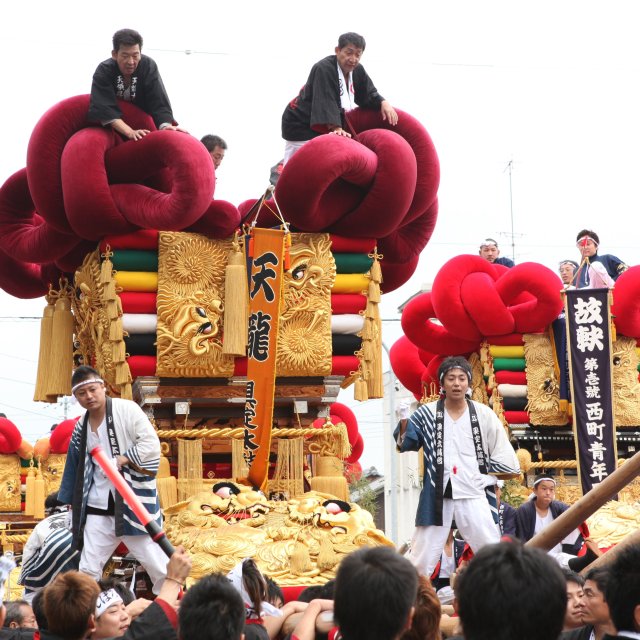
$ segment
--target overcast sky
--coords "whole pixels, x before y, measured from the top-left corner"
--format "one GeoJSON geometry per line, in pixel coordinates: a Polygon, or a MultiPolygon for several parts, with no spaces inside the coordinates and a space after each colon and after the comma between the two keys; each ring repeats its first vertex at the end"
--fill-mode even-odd
{"type": "MultiPolygon", "coordinates": [[[[359,31],[368,41],[362,62],[382,95],[398,107],[419,119],[431,134],[441,161],[440,213],[436,231],[411,282],[383,299],[383,318],[397,319],[396,307],[432,277],[446,260],[461,253],[476,252],[481,239],[491,235],[500,242],[503,255],[511,255],[513,238],[516,262],[535,260],[555,269],[560,259],[576,257],[575,235],[583,227],[593,227],[601,236],[601,253],[614,253],[632,265],[640,262],[637,244],[640,160],[640,42],[636,34],[640,9],[637,2],[540,1],[388,2],[357,0],[347,3],[273,2],[137,2],[124,5],[85,2],[28,2],[6,4],[0,24],[0,52],[4,61],[0,182],[24,166],[29,134],[42,114],[59,100],[89,91],[92,73],[99,62],[110,55],[112,32],[125,26],[140,30],[145,40],[144,52],[157,60],[177,118],[195,137],[214,132],[226,139],[229,149],[219,173],[215,197],[238,204],[265,191],[271,166],[282,157],[280,117],[287,102],[297,93],[313,63],[332,52],[340,32],[359,31]],[[512,162],[512,185],[506,168],[512,162]]],[[[32,443],[64,415],[62,408],[32,402],[40,323],[29,318],[41,315],[45,300],[21,301],[2,293],[0,317],[0,407],[32,443]]],[[[384,421],[379,402],[368,402],[357,410],[366,442],[362,465],[383,468],[382,446],[384,421]]],[[[385,322],[385,342],[390,346],[398,336],[398,322],[385,322]]]]}

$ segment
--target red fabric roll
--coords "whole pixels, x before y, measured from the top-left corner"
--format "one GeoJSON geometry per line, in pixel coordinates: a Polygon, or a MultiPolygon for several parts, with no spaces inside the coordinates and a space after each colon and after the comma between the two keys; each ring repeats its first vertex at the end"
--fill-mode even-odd
{"type": "Polygon", "coordinates": [[[332,244],[331,249],[333,253],[362,253],[369,254],[374,250],[376,243],[376,239],[358,238],[350,238],[331,234],[330,236],[332,244]]]}
{"type": "Polygon", "coordinates": [[[496,372],[495,373],[496,384],[506,384],[525,385],[527,384],[526,377],[526,372],[521,372],[501,370],[496,372]]]}
{"type": "Polygon", "coordinates": [[[121,300],[123,313],[157,314],[156,299],[157,297],[155,292],[128,292],[124,291],[119,294],[121,300]]]}
{"type": "Polygon", "coordinates": [[[243,377],[247,375],[247,360],[246,356],[241,358],[235,358],[234,365],[234,371],[233,375],[239,377],[243,377]]]}
{"type": "Polygon", "coordinates": [[[359,294],[333,294],[331,297],[331,307],[333,315],[350,314],[354,314],[366,308],[367,300],[366,296],[359,294]]]}
{"type": "Polygon", "coordinates": [[[526,411],[505,411],[504,414],[505,418],[509,424],[528,424],[530,421],[529,413],[526,411]]]}
{"type": "Polygon", "coordinates": [[[486,341],[491,345],[502,346],[520,346],[524,344],[523,335],[524,334],[514,333],[498,336],[486,337],[486,341]]]}
{"type": "Polygon", "coordinates": [[[358,358],[355,356],[332,356],[332,366],[331,375],[339,375],[348,376],[353,372],[358,370],[359,362],[358,358]]]}
{"type": "Polygon", "coordinates": [[[141,376],[156,376],[156,368],[157,358],[153,356],[136,355],[138,356],[131,356],[127,359],[130,369],[132,378],[134,379],[141,376]]]}
{"type": "Polygon", "coordinates": [[[100,242],[100,251],[104,253],[107,243],[112,250],[119,249],[158,250],[158,240],[159,234],[158,230],[142,229],[128,234],[115,236],[107,236],[100,242]]]}

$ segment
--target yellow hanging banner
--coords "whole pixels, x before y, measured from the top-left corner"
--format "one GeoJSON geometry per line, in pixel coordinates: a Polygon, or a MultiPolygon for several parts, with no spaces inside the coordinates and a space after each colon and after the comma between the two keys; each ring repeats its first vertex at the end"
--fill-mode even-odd
{"type": "Polygon", "coordinates": [[[286,232],[281,230],[254,228],[251,237],[251,273],[249,281],[249,312],[247,390],[244,414],[244,458],[249,470],[248,483],[265,491],[267,485],[274,402],[276,371],[276,357],[284,262],[286,232]]]}

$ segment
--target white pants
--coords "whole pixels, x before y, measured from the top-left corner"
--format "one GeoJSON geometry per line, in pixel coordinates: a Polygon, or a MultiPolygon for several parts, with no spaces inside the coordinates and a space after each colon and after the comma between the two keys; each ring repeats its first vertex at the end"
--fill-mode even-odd
{"type": "Polygon", "coordinates": [[[457,527],[464,539],[475,553],[485,545],[500,542],[499,526],[494,522],[488,502],[485,497],[462,499],[443,499],[442,526],[417,526],[412,539],[409,559],[416,568],[419,574],[430,577],[439,561],[454,518],[457,527]]]}
{"type": "Polygon", "coordinates": [[[284,166],[299,149],[310,140],[298,141],[285,141],[285,147],[283,165],[284,166]]]}
{"type": "Polygon", "coordinates": [[[102,578],[103,567],[120,542],[124,543],[132,554],[144,567],[153,583],[153,593],[158,594],[166,575],[167,557],[158,545],[147,535],[131,535],[116,537],[115,532],[115,516],[95,515],[89,514],[87,518],[84,531],[83,547],[79,565],[79,570],[97,579],[102,578]]]}

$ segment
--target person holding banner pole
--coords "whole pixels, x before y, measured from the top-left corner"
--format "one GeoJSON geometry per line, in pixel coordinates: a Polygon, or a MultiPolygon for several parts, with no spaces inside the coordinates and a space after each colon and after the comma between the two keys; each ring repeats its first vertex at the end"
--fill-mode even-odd
{"type": "Polygon", "coordinates": [[[160,444],[155,430],[140,407],[132,401],[107,397],[104,382],[97,371],[84,364],[76,369],[72,377],[72,392],[86,412],[76,425],[72,434],[58,497],[59,503],[72,505],[73,548],[81,551],[79,570],[96,578],[101,577],[104,566],[120,542],[124,542],[130,552],[144,567],[153,583],[153,592],[158,594],[166,575],[166,556],[162,549],[148,534],[149,523],[142,523],[129,501],[125,502],[97,460],[89,452],[100,446],[106,454],[111,465],[118,470],[159,529],[162,522],[155,477],[158,470],[160,458],[160,444]]]}

